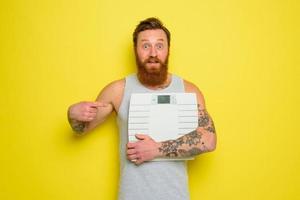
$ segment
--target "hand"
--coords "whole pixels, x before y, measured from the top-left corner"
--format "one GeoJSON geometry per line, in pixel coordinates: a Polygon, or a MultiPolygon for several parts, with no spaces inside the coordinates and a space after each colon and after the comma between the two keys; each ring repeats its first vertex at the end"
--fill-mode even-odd
{"type": "Polygon", "coordinates": [[[98,110],[101,107],[105,107],[109,105],[107,103],[97,102],[89,102],[85,101],[87,102],[80,102],[71,106],[70,107],[68,112],[70,120],[75,120],[83,122],[88,122],[93,121],[96,117],[98,110]]]}
{"type": "Polygon", "coordinates": [[[140,141],[134,142],[129,142],[127,145],[127,158],[131,161],[135,163],[137,165],[141,164],[146,161],[149,161],[155,158],[159,155],[159,149],[160,143],[154,141],[150,136],[142,134],[136,134],[135,137],[140,141]]]}

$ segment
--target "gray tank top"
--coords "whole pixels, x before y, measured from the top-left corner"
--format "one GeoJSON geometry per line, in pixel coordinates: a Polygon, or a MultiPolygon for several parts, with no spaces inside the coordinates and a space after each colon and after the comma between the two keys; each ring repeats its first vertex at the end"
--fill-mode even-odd
{"type": "Polygon", "coordinates": [[[176,92],[184,92],[184,84],[182,79],[175,75],[172,75],[172,80],[169,86],[161,90],[152,90],[145,87],[138,80],[136,75],[128,75],[126,79],[124,94],[118,114],[117,121],[119,129],[120,139],[120,165],[119,200],[189,200],[188,183],[188,179],[186,167],[186,161],[165,161],[145,162],[138,166],[128,160],[126,156],[126,145],[128,142],[128,115],[130,98],[132,93],[153,93],[176,92]]]}

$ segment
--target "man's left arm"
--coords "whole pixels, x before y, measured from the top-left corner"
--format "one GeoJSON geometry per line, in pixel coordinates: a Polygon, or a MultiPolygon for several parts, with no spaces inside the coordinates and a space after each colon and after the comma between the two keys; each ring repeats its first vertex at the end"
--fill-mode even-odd
{"type": "Polygon", "coordinates": [[[160,142],[156,142],[150,137],[146,135],[138,134],[136,136],[139,141],[132,143],[127,143],[127,155],[128,159],[138,164],[157,158],[183,158],[190,157],[198,155],[202,153],[209,152],[215,150],[216,146],[216,133],[213,121],[207,111],[205,107],[204,97],[198,88],[194,85],[190,83],[186,82],[186,92],[191,92],[196,93],[197,97],[198,105],[198,125],[197,129],[178,138],[174,140],[169,140],[160,142]]]}
{"type": "Polygon", "coordinates": [[[158,148],[160,154],[155,157],[159,157],[166,158],[166,157],[173,158],[182,158],[195,156],[202,153],[209,152],[215,150],[216,146],[216,133],[213,121],[212,120],[208,113],[205,109],[201,109],[201,105],[198,105],[199,118],[198,121],[198,128],[195,130],[177,139],[160,142],[158,148]]]}

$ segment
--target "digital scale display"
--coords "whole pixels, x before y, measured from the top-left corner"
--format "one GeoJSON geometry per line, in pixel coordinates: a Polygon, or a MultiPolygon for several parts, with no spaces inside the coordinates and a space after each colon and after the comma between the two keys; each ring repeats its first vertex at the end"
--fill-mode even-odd
{"type": "Polygon", "coordinates": [[[170,95],[158,95],[157,98],[157,103],[160,104],[170,104],[170,95]]]}

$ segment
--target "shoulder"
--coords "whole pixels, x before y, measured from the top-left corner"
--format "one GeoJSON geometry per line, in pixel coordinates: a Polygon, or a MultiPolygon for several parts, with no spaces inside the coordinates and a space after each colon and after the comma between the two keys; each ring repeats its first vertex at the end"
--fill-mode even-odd
{"type": "Polygon", "coordinates": [[[124,89],[125,85],[125,78],[117,80],[116,80],[110,83],[103,88],[103,90],[115,91],[116,92],[121,90],[124,89]]]}
{"type": "Polygon", "coordinates": [[[193,83],[186,80],[182,80],[184,81],[185,92],[190,92],[199,93],[199,95],[203,96],[203,95],[199,88],[193,83]]]}
{"type": "Polygon", "coordinates": [[[123,93],[125,85],[125,78],[121,79],[113,81],[105,86],[100,92],[97,99],[103,99],[110,100],[110,101],[117,96],[119,96],[123,93]]]}
{"type": "Polygon", "coordinates": [[[190,93],[196,93],[198,102],[201,107],[205,108],[205,103],[204,96],[200,89],[193,83],[186,80],[182,80],[184,81],[185,92],[190,93]]]}

